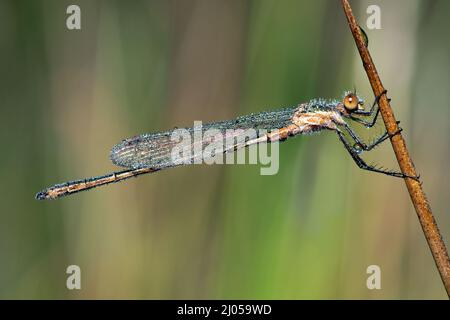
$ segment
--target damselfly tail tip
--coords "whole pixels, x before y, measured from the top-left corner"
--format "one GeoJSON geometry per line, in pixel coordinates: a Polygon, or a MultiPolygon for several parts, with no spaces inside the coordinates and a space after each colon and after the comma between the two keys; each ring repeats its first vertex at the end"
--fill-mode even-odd
{"type": "Polygon", "coordinates": [[[47,191],[48,190],[44,190],[39,192],[35,195],[35,199],[38,200],[44,200],[49,199],[49,195],[47,191]]]}

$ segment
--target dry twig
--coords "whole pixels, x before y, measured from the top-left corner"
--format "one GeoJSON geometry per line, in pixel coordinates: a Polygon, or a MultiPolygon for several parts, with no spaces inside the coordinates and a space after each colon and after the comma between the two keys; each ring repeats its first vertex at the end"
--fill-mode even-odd
{"type": "MultiPolygon", "coordinates": [[[[450,298],[450,260],[443,240],[421,184],[417,179],[405,178],[405,182],[425,236],[438,269],[449,298],[450,298]]],[[[404,140],[401,134],[394,135],[398,130],[398,126],[388,99],[384,93],[379,101],[380,111],[388,133],[391,134],[391,143],[401,170],[404,174],[415,177],[417,174],[413,163],[410,157],[404,140]]],[[[358,25],[347,0],[341,0],[342,5],[364,66],[375,96],[379,96],[385,90],[380,79],[367,47],[366,46],[358,25]]]]}

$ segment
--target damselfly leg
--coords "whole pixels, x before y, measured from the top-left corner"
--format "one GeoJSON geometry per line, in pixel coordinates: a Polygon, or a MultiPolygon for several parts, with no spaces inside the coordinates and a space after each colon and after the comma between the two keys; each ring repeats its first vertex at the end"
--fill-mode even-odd
{"type": "MultiPolygon", "coordinates": [[[[373,141],[369,143],[364,142],[352,128],[346,123],[341,126],[343,126],[355,143],[351,144],[340,129],[336,129],[339,138],[356,163],[361,169],[381,173],[392,176],[403,178],[410,177],[408,178],[418,179],[418,177],[414,177],[398,172],[391,170],[385,170],[381,168],[378,168],[372,165],[368,165],[359,155],[362,151],[370,151],[377,146],[389,138],[400,133],[403,129],[399,128],[394,134],[389,134],[387,130],[373,141]]],[[[387,94],[385,89],[380,95],[376,97],[369,111],[359,110],[352,110],[351,114],[347,117],[356,122],[362,124],[368,128],[373,127],[377,121],[379,113],[379,108],[378,103],[382,95],[387,94]],[[369,117],[375,113],[373,118],[368,121],[358,117],[354,117],[353,114],[359,115],[363,117],[369,117]]]]}
{"type": "Polygon", "coordinates": [[[345,136],[341,130],[337,129],[336,131],[340,140],[344,145],[346,149],[349,153],[358,167],[364,170],[385,174],[391,176],[402,178],[410,178],[418,180],[418,177],[415,177],[404,174],[404,173],[391,170],[385,170],[381,168],[378,168],[372,165],[368,165],[359,155],[357,151],[352,147],[346,139],[345,136]]]}
{"type": "MultiPolygon", "coordinates": [[[[378,118],[379,112],[379,108],[378,103],[382,95],[386,94],[387,92],[385,89],[381,94],[376,97],[369,111],[359,110],[355,110],[347,117],[352,120],[369,128],[373,127],[376,123],[378,118]],[[364,117],[368,117],[372,115],[375,110],[375,115],[372,119],[368,121],[364,119],[355,117],[352,115],[355,114],[360,115],[364,117]]],[[[356,143],[353,145],[353,149],[358,153],[365,151],[369,151],[383,142],[388,138],[395,135],[400,133],[402,130],[400,127],[394,134],[390,135],[388,134],[387,130],[381,135],[376,138],[376,139],[369,143],[365,143],[347,123],[344,124],[345,129],[350,135],[356,143]]]]}
{"type": "MultiPolygon", "coordinates": [[[[354,148],[358,153],[362,151],[369,151],[383,142],[390,137],[394,136],[402,132],[402,128],[399,128],[395,133],[391,135],[385,130],[385,132],[374,140],[368,144],[363,141],[356,133],[351,127],[346,124],[345,123],[344,127],[356,143],[353,147],[354,148]],[[358,149],[355,149],[355,147],[356,145],[358,149]]],[[[397,124],[399,123],[398,121],[397,124]]]]}
{"type": "Polygon", "coordinates": [[[349,117],[350,119],[367,127],[367,128],[371,128],[372,127],[376,124],[377,120],[380,110],[378,104],[378,103],[382,96],[386,94],[388,90],[384,90],[381,94],[376,97],[375,98],[373,103],[369,111],[359,110],[355,110],[349,117]],[[370,120],[367,120],[363,119],[353,116],[353,114],[369,117],[374,113],[375,110],[375,116],[370,120]]]}

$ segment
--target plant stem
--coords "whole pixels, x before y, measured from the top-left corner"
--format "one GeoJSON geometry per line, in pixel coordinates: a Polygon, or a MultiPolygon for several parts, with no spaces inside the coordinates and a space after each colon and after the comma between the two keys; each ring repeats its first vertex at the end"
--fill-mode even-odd
{"type": "MultiPolygon", "coordinates": [[[[427,199],[422,187],[422,183],[417,180],[409,178],[405,178],[405,182],[424,234],[429,246],[443,283],[450,299],[450,262],[448,253],[427,199]]],[[[400,168],[403,173],[413,177],[417,175],[415,168],[406,146],[405,141],[401,134],[395,134],[398,130],[398,126],[388,99],[386,95],[382,95],[379,104],[380,111],[388,133],[391,135],[391,143],[400,168]]],[[[365,44],[358,25],[347,0],[341,0],[342,5],[364,66],[375,96],[379,96],[385,90],[376,69],[369,52],[365,44]]]]}

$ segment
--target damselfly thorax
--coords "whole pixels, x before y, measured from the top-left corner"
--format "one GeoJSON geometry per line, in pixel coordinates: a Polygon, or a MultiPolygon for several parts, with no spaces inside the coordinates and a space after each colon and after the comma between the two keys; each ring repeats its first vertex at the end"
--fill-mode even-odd
{"type": "MultiPolygon", "coordinates": [[[[216,152],[228,153],[255,144],[283,141],[292,136],[316,133],[325,130],[330,130],[336,132],[338,137],[357,165],[362,169],[402,178],[410,177],[400,172],[385,170],[365,163],[360,154],[365,151],[369,151],[391,136],[386,132],[369,143],[364,142],[349,125],[348,121],[370,128],[374,126],[380,113],[377,104],[379,97],[377,97],[369,110],[365,110],[363,100],[354,92],[346,92],[342,100],[335,100],[315,99],[297,106],[274,111],[257,113],[239,117],[233,120],[213,122],[202,126],[202,132],[214,130],[231,141],[237,141],[216,152]],[[238,139],[249,129],[256,130],[255,138],[243,140],[238,139]],[[346,138],[345,132],[349,133],[350,138],[346,138]]],[[[193,140],[190,146],[193,151],[184,161],[180,163],[174,160],[171,152],[177,143],[173,138],[175,129],[161,132],[145,134],[124,140],[112,148],[110,156],[113,163],[119,166],[127,168],[126,170],[96,177],[63,183],[47,188],[36,195],[36,199],[53,199],[70,194],[123,180],[140,175],[193,162],[209,141],[208,139],[193,140]]],[[[183,129],[189,134],[195,135],[196,127],[183,129]]]]}

